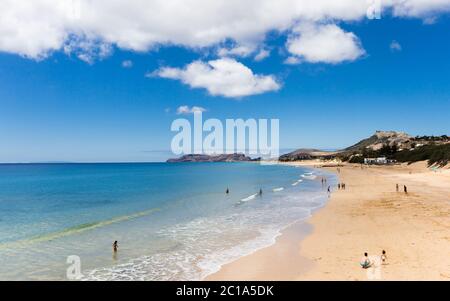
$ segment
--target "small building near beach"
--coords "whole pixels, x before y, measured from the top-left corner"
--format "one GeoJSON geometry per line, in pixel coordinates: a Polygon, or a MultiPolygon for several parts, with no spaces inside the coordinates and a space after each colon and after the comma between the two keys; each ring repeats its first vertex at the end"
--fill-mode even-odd
{"type": "Polygon", "coordinates": [[[364,164],[370,165],[371,164],[383,165],[385,164],[392,163],[392,160],[389,160],[385,157],[379,157],[377,158],[364,158],[364,164]]]}

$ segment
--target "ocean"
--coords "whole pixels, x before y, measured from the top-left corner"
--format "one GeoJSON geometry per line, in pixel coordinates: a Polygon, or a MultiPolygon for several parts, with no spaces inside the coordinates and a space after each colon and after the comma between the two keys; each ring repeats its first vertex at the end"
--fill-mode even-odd
{"type": "Polygon", "coordinates": [[[222,265],[274,243],[281,230],[293,223],[308,218],[314,210],[323,206],[328,198],[326,187],[337,182],[336,175],[321,170],[254,163],[106,163],[98,164],[0,164],[0,280],[67,280],[68,256],[74,255],[80,258],[82,275],[80,280],[199,280],[220,269],[222,265]],[[117,240],[119,246],[118,253],[112,254],[112,243],[117,240]],[[320,178],[327,177],[327,185],[322,185],[320,178]]]}

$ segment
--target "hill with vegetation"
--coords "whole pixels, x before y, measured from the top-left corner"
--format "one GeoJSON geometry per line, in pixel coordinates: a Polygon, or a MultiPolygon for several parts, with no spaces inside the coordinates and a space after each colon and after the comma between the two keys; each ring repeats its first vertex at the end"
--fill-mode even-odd
{"type": "Polygon", "coordinates": [[[371,136],[362,140],[355,144],[344,149],[333,152],[328,152],[316,150],[300,149],[290,153],[280,156],[280,161],[292,161],[316,159],[325,159],[323,160],[336,159],[352,163],[364,163],[364,158],[372,158],[385,157],[393,161],[410,163],[427,160],[429,165],[444,166],[450,162],[450,137],[446,135],[438,136],[418,136],[414,137],[402,132],[390,131],[377,131],[371,136]]]}

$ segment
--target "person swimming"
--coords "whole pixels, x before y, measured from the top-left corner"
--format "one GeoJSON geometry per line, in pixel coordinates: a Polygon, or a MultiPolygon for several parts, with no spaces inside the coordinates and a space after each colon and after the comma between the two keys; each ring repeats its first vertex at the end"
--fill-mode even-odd
{"type": "Polygon", "coordinates": [[[113,246],[112,244],[113,248],[113,252],[116,253],[118,249],[118,241],[114,241],[113,246]]]}

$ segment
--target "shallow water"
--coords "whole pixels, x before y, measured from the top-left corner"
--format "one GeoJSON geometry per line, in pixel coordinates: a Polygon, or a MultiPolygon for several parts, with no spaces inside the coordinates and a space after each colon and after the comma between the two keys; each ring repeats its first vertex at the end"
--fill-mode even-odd
{"type": "Polygon", "coordinates": [[[224,264],[273,243],[280,230],[293,222],[307,218],[315,208],[323,206],[327,200],[326,187],[322,187],[320,176],[327,176],[329,185],[336,181],[334,175],[315,170],[275,165],[263,165],[252,163],[180,163],[170,164],[161,163],[137,164],[48,164],[0,165],[0,271],[0,280],[66,280],[67,256],[76,255],[80,257],[83,280],[196,280],[216,271],[224,264]],[[113,257],[111,244],[117,239],[119,243],[119,252],[113,257]],[[230,193],[224,193],[228,186],[230,193]],[[264,193],[259,195],[260,188],[264,193]]]}

